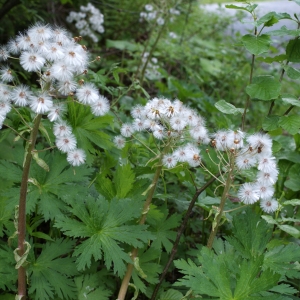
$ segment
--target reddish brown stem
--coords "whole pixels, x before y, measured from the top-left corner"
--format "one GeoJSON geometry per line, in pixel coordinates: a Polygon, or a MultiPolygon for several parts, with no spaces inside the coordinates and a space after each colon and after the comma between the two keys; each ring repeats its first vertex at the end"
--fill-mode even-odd
{"type": "MultiPolygon", "coordinates": [[[[34,121],[34,125],[31,134],[30,140],[28,145],[27,152],[24,164],[21,184],[20,191],[19,207],[18,230],[18,253],[21,258],[25,254],[25,246],[26,224],[26,202],[27,194],[28,180],[30,168],[32,157],[32,152],[34,149],[38,132],[39,127],[42,115],[38,114],[34,121]]],[[[26,300],[26,269],[21,265],[18,269],[18,295],[22,300],[26,300]]]]}

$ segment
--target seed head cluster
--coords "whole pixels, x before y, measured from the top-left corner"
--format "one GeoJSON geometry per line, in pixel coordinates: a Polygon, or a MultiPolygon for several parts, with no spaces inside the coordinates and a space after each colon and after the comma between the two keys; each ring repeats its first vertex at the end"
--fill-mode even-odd
{"type": "Polygon", "coordinates": [[[68,16],[66,20],[67,22],[71,23],[75,22],[75,26],[79,31],[80,36],[87,36],[91,38],[96,44],[99,40],[97,33],[104,33],[104,29],[103,25],[104,21],[104,15],[100,11],[100,10],[90,3],[85,6],[81,6],[79,12],[71,11],[68,16]]]}
{"type": "Polygon", "coordinates": [[[146,132],[153,135],[154,138],[159,141],[163,149],[167,144],[170,149],[163,157],[162,161],[165,168],[171,168],[175,167],[177,163],[187,163],[193,167],[200,165],[201,160],[200,155],[200,151],[196,144],[206,144],[210,142],[204,119],[194,110],[185,106],[178,100],[173,101],[163,98],[152,98],[145,106],[137,105],[130,111],[133,118],[133,123],[124,123],[121,128],[121,136],[117,136],[114,141],[118,148],[122,148],[125,144],[125,138],[131,137],[134,134],[140,132],[146,132]]]}
{"type": "Polygon", "coordinates": [[[81,84],[77,83],[76,77],[87,73],[88,59],[88,54],[85,48],[76,42],[64,28],[54,27],[40,23],[37,23],[24,32],[19,34],[16,38],[10,40],[7,45],[0,46],[0,61],[4,62],[0,72],[0,129],[6,117],[13,105],[21,107],[28,106],[35,114],[47,114],[50,121],[54,123],[53,127],[56,138],[56,145],[63,152],[67,153],[68,160],[72,165],[76,166],[84,162],[85,158],[84,151],[76,148],[77,143],[70,127],[65,120],[65,116],[67,109],[65,101],[67,95],[72,95],[79,103],[90,106],[93,114],[97,116],[101,116],[107,113],[109,109],[109,103],[107,99],[99,94],[98,90],[93,84],[81,82],[81,84]],[[8,64],[11,58],[18,58],[21,66],[26,72],[35,72],[39,78],[40,88],[33,91],[29,86],[22,84],[18,84],[19,80],[14,71],[8,64]]]}
{"type": "Polygon", "coordinates": [[[260,205],[263,211],[270,213],[276,211],[278,207],[278,202],[273,197],[275,189],[274,190],[274,185],[277,180],[278,174],[275,157],[272,156],[272,140],[267,134],[257,133],[245,137],[244,133],[240,131],[232,131],[220,130],[213,135],[212,145],[219,151],[233,151],[235,154],[235,163],[238,170],[246,170],[252,168],[257,168],[256,178],[254,182],[248,182],[241,185],[238,191],[238,196],[243,203],[248,204],[252,204],[260,200],[260,205]]]}

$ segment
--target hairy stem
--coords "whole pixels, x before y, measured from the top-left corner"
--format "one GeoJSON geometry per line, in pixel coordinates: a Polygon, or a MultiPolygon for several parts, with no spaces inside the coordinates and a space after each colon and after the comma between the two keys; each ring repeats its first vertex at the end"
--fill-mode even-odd
{"type": "Polygon", "coordinates": [[[219,207],[219,211],[217,216],[216,219],[216,223],[213,227],[208,240],[207,246],[210,250],[212,248],[213,242],[218,230],[219,225],[221,220],[225,205],[227,197],[228,197],[228,192],[229,192],[232,181],[233,180],[232,177],[234,170],[234,154],[231,154],[229,157],[230,163],[229,170],[227,176],[227,178],[223,193],[221,199],[219,207]]]}
{"type": "MultiPolygon", "coordinates": [[[[162,168],[160,164],[157,168],[155,173],[149,190],[148,195],[144,203],[142,215],[140,219],[139,224],[141,225],[145,223],[148,211],[149,211],[152,200],[158,181],[162,168]]],[[[127,270],[122,282],[119,292],[117,300],[124,300],[126,295],[129,283],[132,273],[134,267],[132,263],[127,265],[127,270]]],[[[138,252],[138,248],[134,248],[131,252],[131,258],[133,262],[137,256],[138,252]]]]}
{"type": "Polygon", "coordinates": [[[155,300],[156,296],[163,281],[171,264],[172,263],[177,252],[177,248],[182,234],[183,234],[192,210],[196,201],[201,193],[209,186],[213,183],[220,174],[220,172],[213,177],[204,185],[201,188],[197,189],[190,203],[185,216],[181,225],[177,233],[177,235],[168,261],[160,277],[159,282],[156,286],[154,290],[152,295],[151,300],[155,300]]]}
{"type": "MultiPolygon", "coordinates": [[[[30,168],[32,157],[32,152],[34,149],[38,132],[39,127],[42,116],[41,114],[36,116],[31,134],[23,169],[22,179],[20,189],[19,207],[18,230],[18,252],[19,256],[23,255],[25,251],[25,246],[26,224],[26,204],[27,192],[28,180],[30,168]]],[[[18,270],[18,295],[22,300],[26,300],[26,271],[24,267],[20,266],[18,270]]]]}

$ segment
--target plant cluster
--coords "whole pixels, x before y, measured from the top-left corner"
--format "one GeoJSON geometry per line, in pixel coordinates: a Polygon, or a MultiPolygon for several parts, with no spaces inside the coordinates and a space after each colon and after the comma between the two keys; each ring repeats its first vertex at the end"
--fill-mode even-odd
{"type": "Polygon", "coordinates": [[[11,32],[9,18],[14,18],[14,9],[21,8],[26,12],[14,30],[24,29],[0,47],[0,299],[11,300],[124,299],[178,300],[191,299],[248,300],[252,299],[293,300],[300,296],[299,282],[300,196],[299,177],[300,167],[299,66],[300,16],[273,12],[259,16],[259,5],[240,0],[238,5],[228,4],[226,8],[246,12],[253,20],[253,32],[233,37],[224,36],[224,28],[237,17],[224,18],[206,11],[197,2],[173,0],[147,3],[143,0],[97,2],[54,0],[35,18],[37,22],[27,28],[27,19],[41,7],[33,0],[30,8],[24,0],[7,3],[0,10],[0,19],[5,13],[3,25],[11,32]],[[295,27],[272,30],[282,20],[290,22],[295,27]],[[277,37],[283,37],[282,47],[274,47],[277,37]],[[82,36],[87,36],[88,47],[84,44],[82,36]]]}

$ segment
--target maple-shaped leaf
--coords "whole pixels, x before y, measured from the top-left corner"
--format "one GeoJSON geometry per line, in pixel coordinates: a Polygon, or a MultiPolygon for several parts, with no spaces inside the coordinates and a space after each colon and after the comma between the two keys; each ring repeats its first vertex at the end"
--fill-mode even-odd
{"type": "Polygon", "coordinates": [[[178,226],[181,219],[181,216],[177,214],[173,214],[168,218],[168,209],[160,209],[158,214],[156,213],[157,209],[152,205],[146,222],[151,225],[150,231],[155,235],[155,239],[150,246],[161,251],[163,246],[169,254],[173,246],[173,244],[169,241],[174,241],[177,234],[175,230],[178,226]]]}
{"type": "Polygon", "coordinates": [[[34,295],[34,299],[39,300],[45,300],[52,299],[57,296],[63,299],[75,299],[76,291],[75,284],[72,278],[77,272],[74,262],[74,259],[68,256],[61,259],[62,255],[66,255],[72,251],[75,241],[68,240],[68,241],[61,238],[53,242],[48,242],[44,245],[41,253],[38,258],[31,262],[30,266],[28,267],[29,281],[29,294],[34,295]]]}
{"type": "MultiPolygon", "coordinates": [[[[74,168],[70,166],[66,159],[66,155],[56,151],[54,152],[43,152],[39,153],[39,158],[43,160],[49,167],[49,172],[33,162],[30,171],[28,189],[26,210],[28,214],[38,209],[39,214],[43,215],[45,221],[53,219],[67,210],[66,202],[79,201],[87,195],[88,191],[89,176],[90,176],[94,170],[86,166],[81,166],[74,168]]],[[[8,190],[2,191],[2,195],[10,199],[6,207],[8,211],[12,211],[19,201],[19,187],[13,187],[8,190]]],[[[14,164],[6,162],[2,165],[7,169],[14,164]]],[[[17,165],[13,168],[17,173],[17,165]]]]}
{"type": "Polygon", "coordinates": [[[148,248],[142,249],[145,251],[139,251],[138,254],[137,259],[134,264],[135,267],[132,274],[132,277],[135,287],[143,293],[145,293],[147,288],[146,284],[143,282],[145,281],[151,284],[155,284],[159,281],[158,277],[162,270],[162,266],[157,263],[157,257],[161,256],[161,251],[151,247],[147,249],[148,248]]]}
{"type": "Polygon", "coordinates": [[[113,263],[114,272],[122,276],[126,269],[126,263],[132,262],[128,253],[125,252],[120,244],[123,243],[138,248],[142,247],[149,239],[153,239],[153,235],[150,232],[146,231],[147,225],[126,225],[131,221],[140,217],[142,208],[140,204],[133,200],[127,199],[114,199],[108,201],[102,197],[95,199],[90,196],[85,199],[85,204],[79,203],[74,203],[69,210],[75,217],[60,216],[57,220],[55,226],[61,229],[67,236],[85,238],[80,245],[76,247],[73,255],[77,257],[76,261],[78,270],[82,270],[91,265],[92,257],[96,260],[104,259],[106,267],[110,268],[113,263]]]}
{"type": "Polygon", "coordinates": [[[17,277],[17,270],[15,269],[15,265],[16,263],[14,258],[13,251],[11,248],[9,248],[7,244],[0,241],[0,290],[15,290],[15,288],[17,277]]]}

